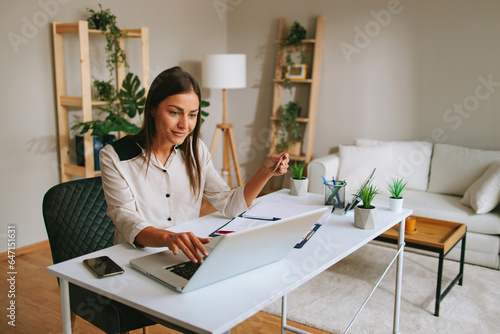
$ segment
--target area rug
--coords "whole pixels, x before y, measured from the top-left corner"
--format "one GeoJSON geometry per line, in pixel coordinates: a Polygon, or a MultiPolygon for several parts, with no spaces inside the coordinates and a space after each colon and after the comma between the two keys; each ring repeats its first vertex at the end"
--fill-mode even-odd
{"type": "MultiPolygon", "coordinates": [[[[464,282],[463,286],[456,285],[441,303],[439,318],[434,316],[434,312],[438,262],[437,258],[406,251],[404,257],[404,268],[400,322],[400,333],[500,333],[500,271],[466,264],[464,282]]],[[[375,244],[368,244],[288,295],[288,319],[332,333],[343,333],[369,294],[395,253],[395,249],[375,244]]],[[[395,263],[347,333],[393,333],[394,293],[396,268],[395,263]]],[[[458,272],[459,266],[458,262],[445,260],[443,276],[443,290],[458,272]]],[[[276,315],[281,316],[281,302],[279,301],[267,307],[264,311],[276,315]]]]}

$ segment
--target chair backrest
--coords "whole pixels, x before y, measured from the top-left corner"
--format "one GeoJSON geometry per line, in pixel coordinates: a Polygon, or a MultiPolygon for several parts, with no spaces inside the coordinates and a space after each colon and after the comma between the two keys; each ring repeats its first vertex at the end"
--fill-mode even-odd
{"type": "Polygon", "coordinates": [[[79,256],[105,248],[113,245],[113,238],[115,227],[110,218],[106,216],[107,208],[103,190],[101,177],[94,177],[66,182],[57,185],[48,190],[44,197],[42,207],[43,215],[51,249],[54,264],[79,256]]]}

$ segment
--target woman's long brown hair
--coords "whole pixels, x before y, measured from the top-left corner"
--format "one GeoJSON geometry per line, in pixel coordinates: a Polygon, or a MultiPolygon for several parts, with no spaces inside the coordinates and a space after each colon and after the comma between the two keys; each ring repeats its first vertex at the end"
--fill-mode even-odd
{"type": "Polygon", "coordinates": [[[201,174],[198,155],[198,144],[201,122],[201,94],[199,86],[195,79],[188,73],[184,71],[179,67],[174,67],[164,71],[157,76],[151,85],[147,98],[143,115],[144,119],[142,129],[136,134],[131,136],[146,152],[146,163],[148,167],[151,160],[156,130],[153,114],[154,111],[163,100],[170,96],[193,91],[198,96],[199,104],[199,110],[195,128],[179,147],[184,153],[186,169],[190,181],[193,194],[198,197],[200,192],[201,174]]]}

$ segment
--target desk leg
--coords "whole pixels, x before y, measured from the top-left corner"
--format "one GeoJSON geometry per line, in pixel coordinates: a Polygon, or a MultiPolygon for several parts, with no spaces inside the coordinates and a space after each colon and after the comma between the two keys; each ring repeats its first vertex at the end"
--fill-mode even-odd
{"type": "Polygon", "coordinates": [[[61,308],[62,317],[63,333],[66,334],[71,334],[72,332],[71,313],[70,306],[69,285],[68,281],[64,280],[65,279],[60,279],[60,280],[61,308]]]}
{"type": "Polygon", "coordinates": [[[311,333],[292,326],[287,325],[287,295],[282,296],[282,319],[281,330],[281,334],[286,334],[287,330],[295,333],[302,334],[311,334],[311,333]]]}
{"type": "Polygon", "coordinates": [[[396,284],[395,291],[395,305],[394,314],[393,333],[398,334],[399,332],[400,309],[401,303],[401,299],[402,277],[403,267],[404,247],[405,225],[405,218],[400,222],[399,226],[398,245],[398,249],[402,249],[401,250],[398,257],[397,268],[396,284]]]}
{"type": "Polygon", "coordinates": [[[287,318],[287,295],[284,295],[282,298],[282,315],[281,332],[282,334],[286,334],[287,318]]]}

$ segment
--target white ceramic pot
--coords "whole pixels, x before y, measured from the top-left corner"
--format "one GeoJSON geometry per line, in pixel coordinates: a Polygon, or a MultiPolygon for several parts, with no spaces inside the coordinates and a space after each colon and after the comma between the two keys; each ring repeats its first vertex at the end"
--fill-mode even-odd
{"type": "Polygon", "coordinates": [[[296,196],[304,196],[307,194],[308,184],[308,180],[307,178],[297,179],[291,178],[290,181],[290,194],[296,196]]]}
{"type": "Polygon", "coordinates": [[[356,206],[354,209],[354,226],[361,229],[374,229],[377,218],[377,208],[373,206],[371,206],[367,209],[356,206]]]}
{"type": "Polygon", "coordinates": [[[389,203],[390,211],[399,212],[402,210],[403,204],[403,198],[398,199],[391,197],[389,199],[389,203]]]}

